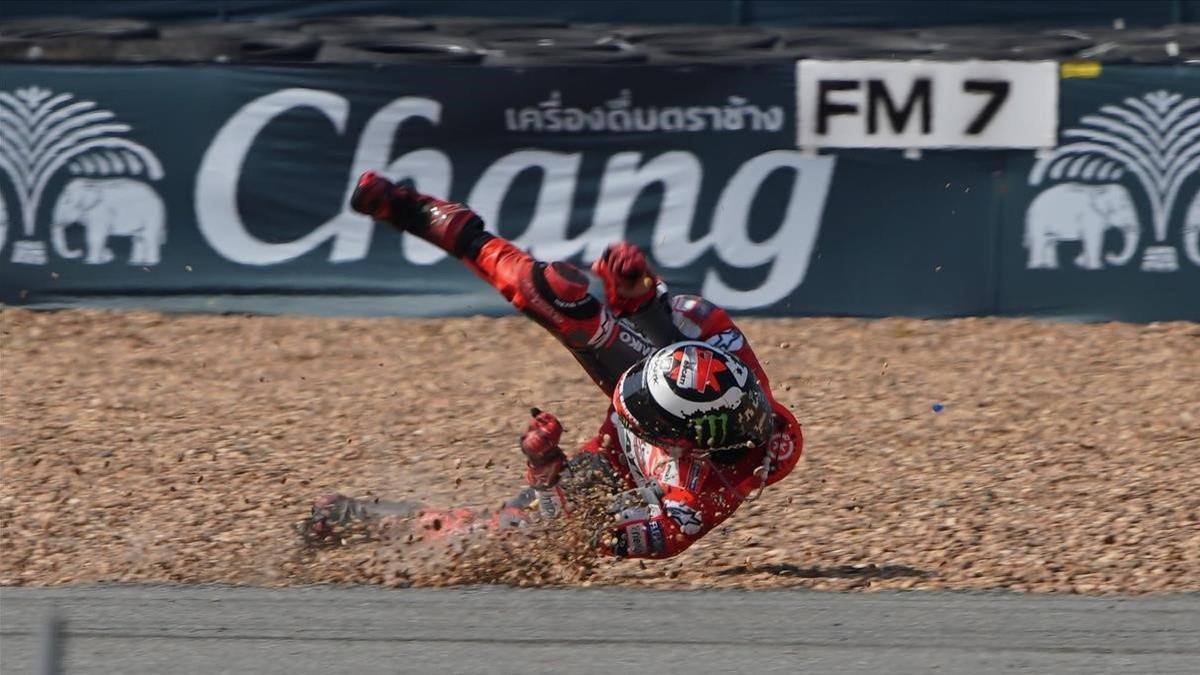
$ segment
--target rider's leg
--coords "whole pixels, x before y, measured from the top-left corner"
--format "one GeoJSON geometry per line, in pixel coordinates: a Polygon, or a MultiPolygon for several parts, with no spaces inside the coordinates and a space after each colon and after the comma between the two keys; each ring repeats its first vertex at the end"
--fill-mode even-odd
{"type": "Polygon", "coordinates": [[[361,177],[351,202],[353,208],[421,238],[458,258],[517,308],[533,318],[573,349],[597,348],[614,337],[611,318],[601,302],[588,292],[588,278],[575,266],[562,262],[542,263],[508,241],[485,231],[482,219],[466,205],[447,201],[419,193],[407,185],[395,185],[371,171],[361,177]]]}

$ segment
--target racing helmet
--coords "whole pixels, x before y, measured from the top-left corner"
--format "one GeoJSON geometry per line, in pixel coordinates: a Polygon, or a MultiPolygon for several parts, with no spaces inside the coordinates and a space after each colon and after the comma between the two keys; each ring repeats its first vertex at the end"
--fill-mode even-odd
{"type": "Polygon", "coordinates": [[[772,430],[773,410],[752,369],[734,355],[707,343],[698,341],[682,341],[663,348],[629,368],[618,380],[613,396],[613,405],[623,426],[644,441],[660,446],[700,454],[760,446],[767,441],[772,430]]]}

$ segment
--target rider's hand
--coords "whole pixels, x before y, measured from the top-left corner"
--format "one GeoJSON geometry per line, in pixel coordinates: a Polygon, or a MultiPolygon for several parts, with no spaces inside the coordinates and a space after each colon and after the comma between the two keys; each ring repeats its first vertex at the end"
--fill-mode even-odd
{"type": "Polygon", "coordinates": [[[423,196],[415,190],[414,186],[409,180],[396,184],[372,171],[367,171],[361,175],[349,203],[355,211],[368,215],[377,220],[390,223],[402,230],[406,230],[425,222],[425,217],[422,211],[421,201],[423,196]]]}
{"type": "Polygon", "coordinates": [[[602,279],[605,289],[607,304],[619,315],[637,311],[655,295],[657,279],[651,270],[645,255],[639,247],[627,242],[619,242],[609,246],[605,251],[592,265],[592,271],[602,279]]]}
{"type": "Polygon", "coordinates": [[[648,520],[655,509],[661,509],[662,488],[657,484],[650,485],[652,486],[623,491],[614,495],[607,509],[608,513],[613,514],[617,525],[621,525],[634,521],[648,520]]]}
{"type": "Polygon", "coordinates": [[[527,430],[520,439],[520,447],[527,460],[526,480],[531,487],[542,489],[552,487],[557,483],[566,461],[566,457],[559,445],[563,429],[560,422],[552,413],[544,412],[535,408],[531,411],[532,417],[527,430]]]}

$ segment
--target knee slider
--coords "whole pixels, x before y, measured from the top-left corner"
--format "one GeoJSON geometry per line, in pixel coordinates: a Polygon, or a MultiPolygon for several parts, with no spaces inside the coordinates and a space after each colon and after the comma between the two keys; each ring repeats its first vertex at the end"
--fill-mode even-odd
{"type": "Polygon", "coordinates": [[[611,331],[613,324],[600,302],[588,292],[588,279],[578,268],[566,263],[556,262],[548,264],[539,262],[533,266],[527,278],[532,286],[526,296],[526,311],[552,330],[569,347],[575,349],[593,347],[602,342],[611,331]]]}

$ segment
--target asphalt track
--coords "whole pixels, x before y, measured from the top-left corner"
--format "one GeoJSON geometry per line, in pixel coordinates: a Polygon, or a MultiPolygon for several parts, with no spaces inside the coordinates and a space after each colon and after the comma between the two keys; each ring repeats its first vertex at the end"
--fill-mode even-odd
{"type": "Polygon", "coordinates": [[[1200,673],[1200,594],[1131,598],[1016,595],[996,593],[896,593],[840,594],[805,591],[649,591],[624,589],[523,590],[502,588],[407,590],[330,587],[279,589],[216,587],[111,586],[0,589],[0,673],[39,673],[38,630],[45,617],[55,611],[65,619],[65,673],[386,673],[689,672],[928,673],[1200,673]]]}

